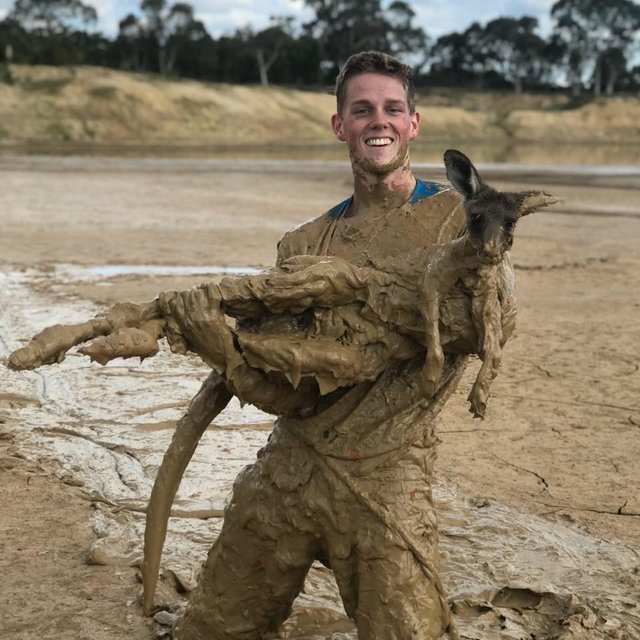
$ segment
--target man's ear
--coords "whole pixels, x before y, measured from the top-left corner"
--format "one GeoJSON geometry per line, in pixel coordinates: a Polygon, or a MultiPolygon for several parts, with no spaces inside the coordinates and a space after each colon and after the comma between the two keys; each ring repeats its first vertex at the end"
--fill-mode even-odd
{"type": "Polygon", "coordinates": [[[342,117],[337,113],[332,116],[331,121],[332,128],[337,139],[343,142],[345,141],[342,125],[342,117]]]}
{"type": "Polygon", "coordinates": [[[410,141],[416,138],[419,132],[420,119],[421,119],[419,112],[413,112],[411,115],[411,121],[412,129],[410,137],[410,141]]]}

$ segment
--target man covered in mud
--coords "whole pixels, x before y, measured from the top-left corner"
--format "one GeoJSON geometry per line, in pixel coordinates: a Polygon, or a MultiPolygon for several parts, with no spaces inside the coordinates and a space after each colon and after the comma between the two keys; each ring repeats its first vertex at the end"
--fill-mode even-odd
{"type": "MultiPolygon", "coordinates": [[[[196,588],[173,636],[181,640],[251,640],[278,629],[289,613],[313,560],[320,560],[334,571],[347,614],[355,621],[361,640],[436,639],[451,626],[446,601],[437,573],[437,527],[431,488],[437,438],[433,421],[461,378],[465,356],[447,355],[441,383],[433,396],[425,398],[419,380],[422,357],[389,366],[375,381],[356,384],[324,396],[315,411],[306,418],[281,416],[259,458],[237,477],[220,536],[210,552],[196,588]]],[[[278,245],[278,265],[293,255],[338,255],[359,266],[375,266],[377,260],[456,238],[463,232],[465,220],[460,199],[453,190],[416,179],[410,169],[409,144],[418,134],[420,122],[410,68],[384,53],[366,52],[350,57],[336,81],[337,112],[332,119],[334,134],[348,147],[354,176],[354,195],[323,215],[286,234],[278,245]]],[[[197,343],[198,329],[183,310],[183,334],[194,336],[188,347],[205,357],[206,342],[197,343]]]]}

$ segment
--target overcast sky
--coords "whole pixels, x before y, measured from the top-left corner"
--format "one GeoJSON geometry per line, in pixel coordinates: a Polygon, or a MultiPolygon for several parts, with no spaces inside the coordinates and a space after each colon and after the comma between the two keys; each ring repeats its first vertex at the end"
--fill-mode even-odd
{"type": "MultiPolygon", "coordinates": [[[[499,16],[519,17],[525,15],[539,17],[543,36],[549,28],[548,14],[555,0],[487,0],[483,2],[476,0],[407,0],[416,12],[416,24],[423,27],[431,37],[445,33],[462,30],[475,20],[484,22],[499,16]]],[[[197,17],[204,22],[209,32],[214,36],[232,32],[237,28],[249,25],[257,30],[268,26],[270,15],[291,15],[307,20],[311,14],[305,7],[303,0],[191,0],[197,17]]],[[[111,36],[116,33],[118,23],[127,13],[136,11],[140,4],[140,0],[83,0],[95,7],[99,16],[98,29],[111,36]]],[[[0,19],[14,6],[14,0],[0,0],[0,19]]]]}

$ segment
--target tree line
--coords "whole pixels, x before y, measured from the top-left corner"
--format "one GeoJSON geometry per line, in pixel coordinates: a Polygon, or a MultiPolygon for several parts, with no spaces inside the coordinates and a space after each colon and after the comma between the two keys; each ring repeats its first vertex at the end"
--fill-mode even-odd
{"type": "Polygon", "coordinates": [[[81,0],[15,0],[14,6],[0,23],[0,61],[30,64],[73,65],[85,64],[218,82],[275,84],[291,86],[323,86],[332,82],[340,66],[352,53],[367,49],[385,50],[413,65],[418,84],[486,89],[513,89],[516,93],[567,88],[576,96],[587,91],[597,95],[640,91],[640,6],[632,0],[557,0],[550,10],[552,28],[548,37],[540,36],[538,20],[533,17],[500,17],[483,24],[475,21],[462,31],[449,33],[434,39],[417,23],[415,10],[404,0],[303,0],[314,16],[307,22],[298,23],[291,16],[275,16],[267,28],[257,31],[248,26],[217,38],[211,36],[189,3],[160,0],[142,0],[138,11],[122,17],[116,37],[110,38],[96,30],[97,13],[94,7],[81,0]]]}

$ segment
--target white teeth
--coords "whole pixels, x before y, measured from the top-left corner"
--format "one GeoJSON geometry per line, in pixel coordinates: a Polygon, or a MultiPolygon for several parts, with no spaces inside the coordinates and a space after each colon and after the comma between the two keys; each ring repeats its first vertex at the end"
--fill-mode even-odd
{"type": "Polygon", "coordinates": [[[370,139],[366,140],[366,144],[370,146],[384,146],[388,145],[392,143],[392,140],[389,138],[372,138],[374,139],[370,139]]]}

